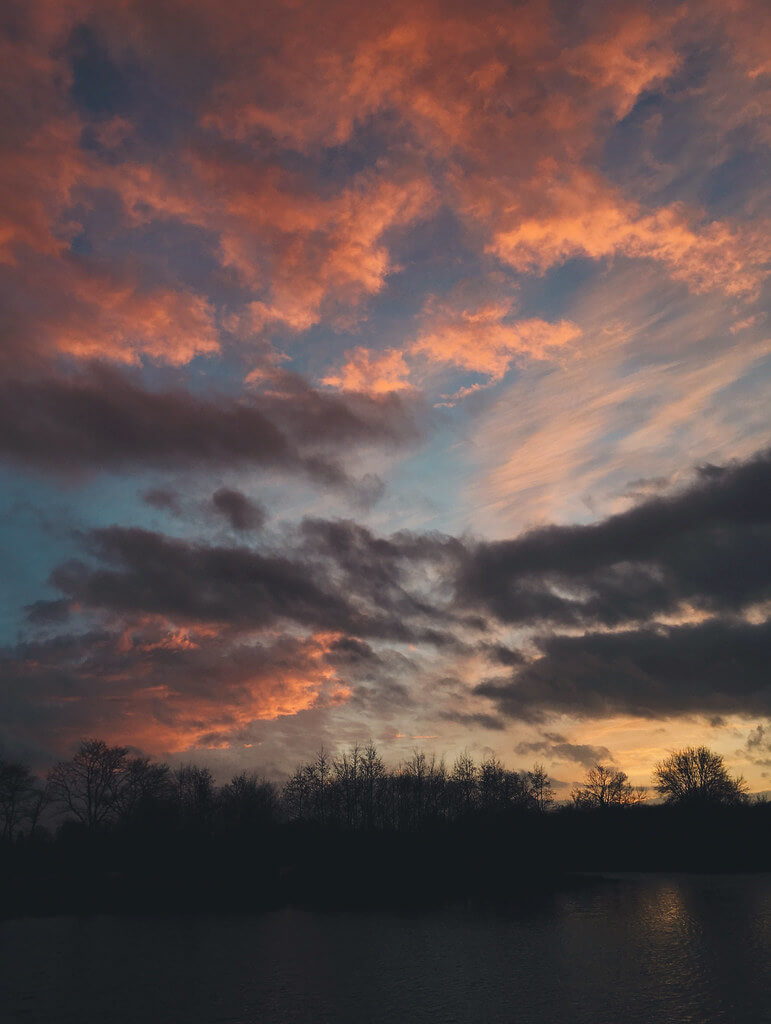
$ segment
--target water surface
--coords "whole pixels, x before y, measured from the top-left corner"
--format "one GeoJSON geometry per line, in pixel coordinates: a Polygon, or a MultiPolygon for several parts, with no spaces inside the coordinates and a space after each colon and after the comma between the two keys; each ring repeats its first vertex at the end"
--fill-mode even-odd
{"type": "Polygon", "coordinates": [[[551,896],[525,911],[469,905],[410,913],[379,911],[323,912],[288,909],[252,916],[112,917],[25,919],[0,922],[0,1019],[44,1024],[192,1024],[222,1022],[234,1024],[372,1024],[379,1022],[488,1022],[492,1024],[597,1024],[762,1023],[771,1021],[771,876],[760,876],[624,876],[551,896]]]}

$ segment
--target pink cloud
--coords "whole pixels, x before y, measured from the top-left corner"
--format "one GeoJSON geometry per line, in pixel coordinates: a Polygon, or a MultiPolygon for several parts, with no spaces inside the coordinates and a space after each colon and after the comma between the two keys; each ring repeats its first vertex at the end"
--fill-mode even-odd
{"type": "Polygon", "coordinates": [[[339,371],[330,374],[321,380],[321,384],[347,391],[379,394],[408,389],[410,386],[408,380],[410,370],[401,351],[394,349],[387,349],[379,353],[362,347],[358,347],[345,353],[345,360],[339,371]]]}
{"type": "MultiPolygon", "coordinates": [[[[736,226],[718,220],[699,225],[696,213],[677,203],[647,212],[592,173],[580,170],[563,177],[553,166],[529,186],[524,200],[512,194],[507,211],[493,228],[488,250],[506,263],[523,272],[541,272],[572,257],[581,256],[597,260],[618,256],[653,260],[664,264],[674,279],[683,281],[695,292],[714,290],[737,296],[755,294],[767,273],[765,265],[771,253],[768,229],[762,224],[736,226]]],[[[479,182],[466,185],[472,195],[479,182]]]]}
{"type": "Polygon", "coordinates": [[[493,381],[501,380],[516,358],[546,359],[554,355],[556,351],[577,340],[581,333],[577,325],[569,321],[548,322],[540,318],[514,319],[513,314],[513,303],[505,302],[492,302],[474,307],[457,309],[439,304],[427,315],[422,333],[411,347],[411,351],[424,356],[432,363],[453,365],[469,371],[485,374],[493,381]]]}

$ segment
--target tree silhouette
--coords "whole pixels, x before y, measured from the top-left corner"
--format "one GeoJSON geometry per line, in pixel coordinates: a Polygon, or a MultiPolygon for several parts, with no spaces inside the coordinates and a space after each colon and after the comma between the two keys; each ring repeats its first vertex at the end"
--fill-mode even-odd
{"type": "Polygon", "coordinates": [[[0,838],[13,840],[25,824],[34,829],[44,804],[45,794],[28,767],[22,763],[0,759],[0,838]]]}
{"type": "Polygon", "coordinates": [[[529,799],[532,806],[539,812],[545,812],[553,801],[554,797],[551,781],[542,764],[535,764],[533,769],[527,772],[527,779],[529,799]]]}
{"type": "Polygon", "coordinates": [[[134,818],[151,805],[171,798],[173,790],[169,767],[165,763],[156,764],[146,757],[126,758],[120,777],[116,782],[112,796],[112,804],[116,816],[125,822],[134,818]]]}
{"type": "Polygon", "coordinates": [[[456,805],[460,813],[467,814],[475,806],[477,794],[477,769],[474,761],[467,752],[463,752],[455,759],[450,775],[450,779],[455,797],[456,805]]]}
{"type": "Polygon", "coordinates": [[[173,784],[178,805],[182,820],[186,825],[194,829],[209,829],[214,816],[216,794],[213,775],[209,769],[191,764],[180,766],[173,774],[173,784]]]}
{"type": "Polygon", "coordinates": [[[647,798],[643,787],[634,787],[629,783],[627,774],[622,770],[597,763],[587,773],[586,780],[581,786],[574,789],[571,796],[575,806],[583,808],[601,808],[615,806],[627,806],[643,802],[647,798]]]}
{"type": "Polygon", "coordinates": [[[742,777],[732,777],[726,767],[722,756],[702,746],[697,748],[690,747],[673,753],[663,761],[657,764],[654,770],[655,787],[668,803],[699,805],[714,804],[735,804],[745,801],[748,788],[742,777]]]}
{"type": "Polygon", "coordinates": [[[49,772],[47,789],[50,800],[64,812],[68,812],[89,829],[97,827],[115,815],[119,806],[120,792],[127,768],[128,752],[127,747],[109,747],[103,740],[91,739],[82,741],[75,756],[69,761],[57,763],[49,772]]]}
{"type": "Polygon", "coordinates": [[[278,800],[275,785],[254,774],[243,772],[234,776],[220,791],[220,813],[224,824],[227,828],[243,834],[258,831],[273,821],[276,817],[278,800]]]}

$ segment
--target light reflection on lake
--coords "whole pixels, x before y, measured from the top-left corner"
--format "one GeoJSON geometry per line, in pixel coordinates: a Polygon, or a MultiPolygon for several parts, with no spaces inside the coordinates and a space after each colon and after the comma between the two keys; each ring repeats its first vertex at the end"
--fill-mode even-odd
{"type": "Polygon", "coordinates": [[[771,1021],[771,876],[617,876],[614,880],[555,895],[528,911],[474,906],[409,913],[369,911],[331,913],[284,910],[258,916],[114,917],[30,919],[0,922],[0,1021],[54,1024],[192,1024],[222,1022],[234,1024],[377,1024],[381,1022],[462,1022],[575,1024],[605,1022],[609,1024],[761,1024],[771,1021]]]}

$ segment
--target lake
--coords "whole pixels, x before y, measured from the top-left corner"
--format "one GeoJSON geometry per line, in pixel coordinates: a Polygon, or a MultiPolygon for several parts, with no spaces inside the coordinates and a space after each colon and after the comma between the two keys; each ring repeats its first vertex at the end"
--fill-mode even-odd
{"type": "Polygon", "coordinates": [[[356,1024],[472,1021],[493,1024],[595,1024],[762,1023],[771,1021],[771,876],[615,876],[549,896],[525,910],[471,904],[409,913],[381,911],[325,912],[288,909],[250,916],[31,918],[0,922],[0,1021],[47,1024],[191,1024],[223,1022],[234,1024],[356,1024]]]}

